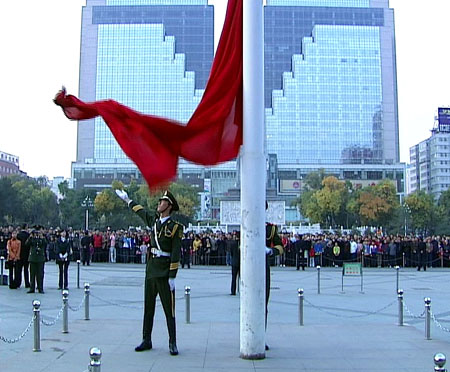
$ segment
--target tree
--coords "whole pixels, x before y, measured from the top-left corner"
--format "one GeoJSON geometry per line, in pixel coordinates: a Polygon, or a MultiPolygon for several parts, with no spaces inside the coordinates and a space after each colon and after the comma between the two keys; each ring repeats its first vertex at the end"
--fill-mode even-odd
{"type": "Polygon", "coordinates": [[[5,177],[0,179],[0,224],[6,222],[13,223],[16,216],[16,212],[19,207],[19,202],[18,198],[17,193],[13,186],[13,177],[5,177]]]}
{"type": "Polygon", "coordinates": [[[437,212],[438,218],[436,226],[436,233],[442,235],[450,235],[450,188],[441,194],[439,200],[438,199],[437,212]]]}
{"type": "Polygon", "coordinates": [[[300,197],[300,209],[303,215],[309,219],[313,223],[320,223],[329,226],[342,225],[346,225],[346,208],[349,197],[349,186],[343,181],[338,180],[335,176],[328,176],[322,179],[320,189],[312,189],[317,186],[317,180],[321,178],[324,173],[314,172],[313,176],[308,175],[309,179],[309,185],[300,197]]]}
{"type": "Polygon", "coordinates": [[[405,203],[410,210],[413,228],[420,233],[425,234],[432,232],[434,228],[433,223],[436,217],[435,210],[435,205],[433,197],[421,190],[413,193],[409,195],[405,198],[405,203]]]}
{"type": "Polygon", "coordinates": [[[345,209],[348,198],[348,191],[345,182],[339,180],[333,176],[325,177],[322,182],[323,188],[315,193],[315,197],[322,215],[326,216],[326,221],[330,226],[334,226],[337,224],[342,225],[342,221],[338,221],[337,218],[345,209]]]}
{"type": "Polygon", "coordinates": [[[388,224],[395,212],[400,207],[395,187],[390,181],[387,180],[375,185],[368,186],[359,191],[356,201],[352,206],[359,215],[361,223],[365,225],[380,226],[384,226],[388,224]]]}

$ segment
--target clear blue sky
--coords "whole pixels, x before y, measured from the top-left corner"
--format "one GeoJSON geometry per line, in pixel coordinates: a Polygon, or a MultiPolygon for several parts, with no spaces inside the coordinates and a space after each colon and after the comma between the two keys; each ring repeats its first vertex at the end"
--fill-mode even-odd
{"type": "MultiPolygon", "coordinates": [[[[21,168],[31,176],[46,175],[51,178],[58,176],[70,177],[71,162],[76,158],[76,123],[68,121],[51,100],[63,83],[70,93],[77,94],[78,90],[81,8],[86,0],[24,0],[2,2],[3,19],[0,25],[0,32],[3,49],[1,64],[1,82],[2,118],[0,142],[0,150],[19,156],[21,168]]],[[[409,147],[429,137],[438,106],[450,106],[450,73],[449,69],[450,53],[448,46],[450,1],[442,0],[419,1],[415,0],[390,0],[390,6],[395,9],[398,80],[401,160],[409,162],[409,147]]],[[[225,0],[209,0],[216,8],[216,38],[220,31],[226,4],[225,0]]]]}

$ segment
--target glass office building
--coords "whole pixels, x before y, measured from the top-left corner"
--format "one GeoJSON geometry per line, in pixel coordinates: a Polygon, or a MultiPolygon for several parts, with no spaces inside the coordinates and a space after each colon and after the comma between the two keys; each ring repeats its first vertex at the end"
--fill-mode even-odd
{"type": "Polygon", "coordinates": [[[393,164],[399,161],[395,43],[393,11],[385,0],[268,0],[265,9],[265,93],[267,152],[277,154],[278,162],[284,164],[393,164]]]}
{"type": "MultiPolygon", "coordinates": [[[[140,112],[170,118],[184,123],[188,121],[201,99],[211,67],[214,51],[214,24],[213,7],[204,0],[88,0],[83,8],[80,69],[80,99],[87,101],[114,99],[140,112]]],[[[132,177],[138,179],[142,176],[120,148],[106,125],[101,118],[78,122],[77,159],[72,168],[77,187],[108,187],[113,179],[120,179],[127,183],[132,177]]]]}

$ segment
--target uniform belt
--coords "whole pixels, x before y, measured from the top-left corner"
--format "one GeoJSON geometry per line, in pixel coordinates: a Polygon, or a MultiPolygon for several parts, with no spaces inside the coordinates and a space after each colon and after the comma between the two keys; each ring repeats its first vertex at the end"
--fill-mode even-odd
{"type": "Polygon", "coordinates": [[[170,257],[171,254],[168,252],[163,251],[156,248],[151,248],[151,254],[155,257],[162,257],[160,256],[170,257]]]}

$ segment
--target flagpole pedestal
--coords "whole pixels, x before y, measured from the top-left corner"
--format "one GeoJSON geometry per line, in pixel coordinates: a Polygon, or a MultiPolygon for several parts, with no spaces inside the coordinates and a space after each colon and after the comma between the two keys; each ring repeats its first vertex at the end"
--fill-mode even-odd
{"type": "Polygon", "coordinates": [[[266,160],[264,152],[264,104],[263,25],[263,5],[262,0],[244,0],[243,5],[243,116],[244,121],[243,130],[243,145],[241,155],[241,275],[240,298],[241,303],[240,312],[240,356],[244,359],[265,359],[265,226],[266,160]]]}

